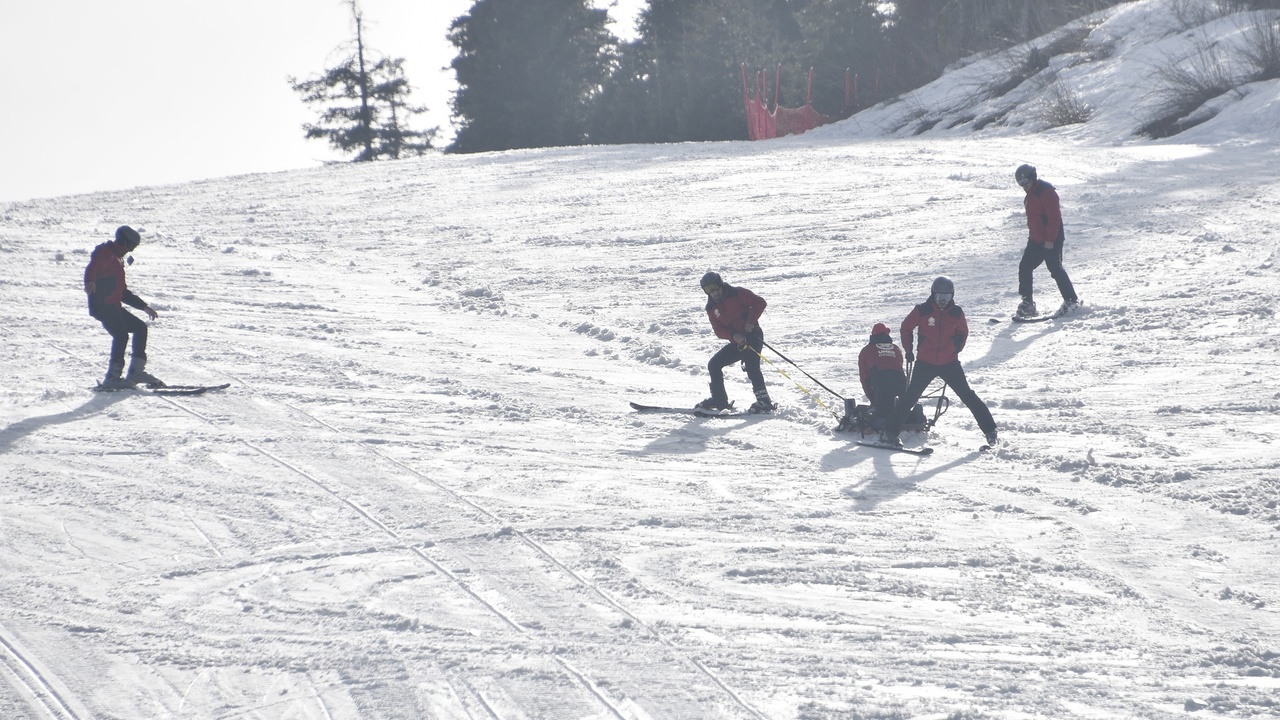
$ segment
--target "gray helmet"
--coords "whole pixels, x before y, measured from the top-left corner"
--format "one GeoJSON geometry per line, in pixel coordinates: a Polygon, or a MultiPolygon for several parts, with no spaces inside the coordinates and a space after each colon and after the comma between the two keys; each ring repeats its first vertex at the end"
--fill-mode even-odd
{"type": "Polygon", "coordinates": [[[137,248],[141,241],[140,234],[134,229],[127,225],[123,225],[116,229],[115,237],[115,241],[121,245],[127,251],[132,251],[137,248]]]}
{"type": "Polygon", "coordinates": [[[954,284],[952,280],[945,276],[938,276],[933,282],[931,288],[931,293],[935,295],[939,293],[945,293],[954,295],[954,284]]]}
{"type": "Polygon", "coordinates": [[[709,288],[723,287],[724,283],[719,273],[713,272],[707,272],[701,279],[700,284],[704,291],[709,288]]]}
{"type": "Polygon", "coordinates": [[[1026,188],[1037,180],[1037,173],[1036,168],[1028,164],[1021,164],[1015,171],[1015,179],[1019,186],[1026,188]]]}

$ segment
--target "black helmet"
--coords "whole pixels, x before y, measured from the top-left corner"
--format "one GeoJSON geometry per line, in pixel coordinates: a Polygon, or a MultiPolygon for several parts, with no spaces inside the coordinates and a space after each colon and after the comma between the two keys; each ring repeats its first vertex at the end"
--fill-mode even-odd
{"type": "Polygon", "coordinates": [[[115,241],[123,247],[127,251],[132,251],[137,248],[141,241],[140,234],[130,226],[123,225],[116,229],[115,237],[115,241]]]}
{"type": "Polygon", "coordinates": [[[935,295],[939,293],[946,293],[954,295],[954,284],[952,280],[945,276],[938,276],[933,282],[931,288],[931,293],[935,295]]]}
{"type": "Polygon", "coordinates": [[[1037,180],[1037,173],[1036,168],[1028,164],[1021,164],[1015,171],[1015,179],[1019,186],[1026,188],[1037,180]]]}
{"type": "Polygon", "coordinates": [[[723,287],[724,283],[721,277],[718,273],[712,271],[705,273],[700,282],[700,285],[703,289],[723,287]]]}

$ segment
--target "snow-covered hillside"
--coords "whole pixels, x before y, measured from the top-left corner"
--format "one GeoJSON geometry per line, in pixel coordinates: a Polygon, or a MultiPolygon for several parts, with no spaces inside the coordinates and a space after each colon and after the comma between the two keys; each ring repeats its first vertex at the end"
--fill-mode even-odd
{"type": "MultiPolygon", "coordinates": [[[[1192,143],[1120,141],[1106,130],[859,138],[852,122],[783,142],[558,149],[318,169],[17,203],[0,208],[0,370],[0,718],[606,718],[933,719],[1255,717],[1280,715],[1280,334],[1276,330],[1280,149],[1274,136],[1218,119],[1216,135],[1192,143]],[[855,358],[874,322],[897,325],[940,273],[953,277],[973,334],[960,359],[1000,426],[1001,446],[987,454],[968,410],[955,404],[928,438],[936,453],[924,459],[860,447],[832,430],[839,402],[772,353],[764,370],[779,412],[740,420],[636,415],[628,400],[687,405],[707,396],[705,361],[715,351],[697,279],[709,269],[764,296],[767,341],[824,384],[860,401],[855,358]],[[151,371],[171,382],[232,382],[228,391],[189,399],[93,393],[110,339],[86,313],[80,276],[91,249],[124,222],[144,230],[128,282],[162,314],[151,326],[151,371]],[[1086,307],[1069,320],[1030,326],[1008,324],[1026,230],[1013,168],[1025,161],[1060,189],[1067,226],[1066,262],[1086,307]]],[[[749,401],[746,378],[731,371],[730,398],[749,401]]],[[[1035,276],[1042,306],[1056,301],[1044,269],[1035,276]]]]}
{"type": "Polygon", "coordinates": [[[1280,11],[1228,12],[1215,0],[1145,0],[1124,3],[1075,21],[1043,37],[1007,50],[965,59],[934,83],[860,113],[854,120],[816,131],[843,137],[956,137],[1018,135],[1053,130],[1056,136],[1091,142],[1126,142],[1138,135],[1165,137],[1174,132],[1178,141],[1216,143],[1237,139],[1280,141],[1280,86],[1274,73],[1280,60],[1280,11]]]}

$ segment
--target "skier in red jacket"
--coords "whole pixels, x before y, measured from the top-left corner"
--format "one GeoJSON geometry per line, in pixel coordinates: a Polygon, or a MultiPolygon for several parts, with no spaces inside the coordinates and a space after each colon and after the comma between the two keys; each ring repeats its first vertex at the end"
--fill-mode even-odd
{"type": "Polygon", "coordinates": [[[749,412],[768,412],[774,409],[766,388],[760,366],[764,337],[758,322],[767,305],[766,301],[747,289],[728,285],[716,272],[708,272],[702,278],[701,285],[708,298],[705,308],[716,336],[730,342],[721,348],[709,361],[711,396],[695,406],[701,410],[722,410],[730,407],[724,384],[723,367],[742,361],[751,382],[756,400],[750,408],[749,412]]]}
{"type": "Polygon", "coordinates": [[[122,302],[142,311],[153,321],[159,314],[139,297],[128,289],[126,284],[124,257],[139,246],[141,239],[139,233],[130,226],[124,225],[116,229],[115,240],[97,245],[84,272],[84,289],[88,297],[89,314],[100,322],[112,337],[112,343],[108,371],[101,385],[106,388],[131,387],[138,384],[162,385],[158,379],[146,372],[147,324],[121,307],[122,302]],[[133,334],[131,361],[127,375],[122,378],[124,367],[124,352],[133,334]]]}
{"type": "Polygon", "coordinates": [[[1065,238],[1058,194],[1054,186],[1038,178],[1036,168],[1024,163],[1015,170],[1015,180],[1025,191],[1024,205],[1029,232],[1028,242],[1019,265],[1018,273],[1020,304],[1016,312],[1017,317],[1031,317],[1038,314],[1033,298],[1033,271],[1042,264],[1046,265],[1064,301],[1055,315],[1064,315],[1075,309],[1079,303],[1074,287],[1062,263],[1065,238]]]}
{"type": "Polygon", "coordinates": [[[961,308],[954,304],[954,284],[948,277],[938,277],[932,284],[930,297],[925,303],[915,306],[901,326],[901,338],[906,360],[915,362],[912,376],[904,394],[899,398],[880,438],[881,442],[892,445],[900,445],[899,433],[907,415],[934,379],[941,377],[972,413],[988,444],[994,444],[997,439],[996,425],[988,408],[970,387],[958,357],[967,342],[968,330],[966,318],[961,308]],[[919,352],[913,356],[913,333],[919,329],[919,352]]]}

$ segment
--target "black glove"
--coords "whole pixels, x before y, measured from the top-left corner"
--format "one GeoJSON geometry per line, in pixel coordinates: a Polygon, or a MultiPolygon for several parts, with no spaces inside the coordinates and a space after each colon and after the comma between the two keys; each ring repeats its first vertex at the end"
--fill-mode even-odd
{"type": "Polygon", "coordinates": [[[909,350],[905,352],[905,360],[908,362],[914,362],[915,358],[912,351],[909,350]]]}

